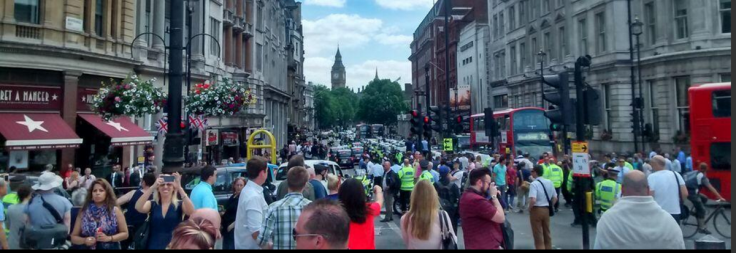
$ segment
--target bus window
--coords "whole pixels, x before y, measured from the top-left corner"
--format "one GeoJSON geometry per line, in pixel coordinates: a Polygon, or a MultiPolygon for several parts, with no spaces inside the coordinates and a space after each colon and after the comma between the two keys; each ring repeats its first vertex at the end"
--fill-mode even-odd
{"type": "Polygon", "coordinates": [[[722,142],[720,143],[712,143],[710,149],[710,155],[711,165],[712,169],[717,170],[731,170],[731,142],[722,142]]]}
{"type": "Polygon", "coordinates": [[[526,130],[527,129],[538,130],[547,129],[549,126],[548,119],[544,115],[544,111],[538,110],[525,110],[514,113],[514,130],[522,129],[526,130]]]}
{"type": "Polygon", "coordinates": [[[719,91],[715,91],[712,93],[712,97],[713,113],[714,117],[718,118],[731,117],[731,90],[721,90],[719,91]]]}
{"type": "Polygon", "coordinates": [[[476,118],[475,125],[475,129],[478,131],[484,131],[485,129],[485,124],[484,124],[485,119],[483,118],[476,118]]]}

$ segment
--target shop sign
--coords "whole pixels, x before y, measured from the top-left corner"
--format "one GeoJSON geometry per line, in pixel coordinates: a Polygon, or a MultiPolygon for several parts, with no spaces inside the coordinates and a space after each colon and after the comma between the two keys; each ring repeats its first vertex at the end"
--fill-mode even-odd
{"type": "Polygon", "coordinates": [[[91,112],[92,111],[91,107],[94,97],[98,94],[99,90],[98,89],[86,88],[79,88],[77,94],[77,111],[87,112],[91,112]]]}
{"type": "Polygon", "coordinates": [[[66,19],[66,29],[69,30],[81,32],[83,32],[83,20],[75,17],[69,16],[67,16],[66,19]]]}
{"type": "Polygon", "coordinates": [[[234,132],[223,132],[222,135],[222,139],[223,145],[228,146],[235,146],[239,145],[238,136],[238,134],[234,132]]]}
{"type": "Polygon", "coordinates": [[[10,151],[25,150],[40,150],[59,149],[78,148],[81,146],[78,144],[56,144],[52,145],[41,145],[19,146],[6,146],[6,150],[10,151]]]}
{"type": "Polygon", "coordinates": [[[63,93],[60,87],[27,86],[5,85],[0,85],[0,110],[60,110],[63,100],[63,93]]]}
{"type": "Polygon", "coordinates": [[[216,130],[212,129],[206,131],[206,146],[214,146],[219,144],[219,130],[216,130]]]}

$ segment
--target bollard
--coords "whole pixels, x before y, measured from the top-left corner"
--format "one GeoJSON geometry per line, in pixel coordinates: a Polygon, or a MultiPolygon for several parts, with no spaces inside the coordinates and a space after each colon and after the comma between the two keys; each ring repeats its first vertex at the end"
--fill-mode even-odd
{"type": "Polygon", "coordinates": [[[725,250],[726,246],[725,242],[721,240],[710,235],[707,235],[702,237],[695,241],[695,249],[698,250],[725,250]]]}

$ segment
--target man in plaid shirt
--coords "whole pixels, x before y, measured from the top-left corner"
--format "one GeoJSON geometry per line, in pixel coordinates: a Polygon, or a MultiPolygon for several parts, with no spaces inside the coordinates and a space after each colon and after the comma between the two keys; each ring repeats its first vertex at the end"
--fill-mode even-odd
{"type": "Polygon", "coordinates": [[[281,182],[288,184],[289,193],[280,200],[271,204],[266,215],[266,221],[258,236],[257,240],[262,248],[267,249],[287,250],[296,248],[296,243],[293,236],[293,230],[302,211],[305,206],[312,203],[301,194],[309,179],[309,175],[307,170],[303,167],[293,167],[288,171],[286,182],[281,182]]]}

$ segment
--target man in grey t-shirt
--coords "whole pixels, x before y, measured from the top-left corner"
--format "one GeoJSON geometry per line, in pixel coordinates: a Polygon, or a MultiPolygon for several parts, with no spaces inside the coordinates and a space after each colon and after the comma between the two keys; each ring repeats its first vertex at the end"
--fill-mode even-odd
{"type": "Polygon", "coordinates": [[[72,204],[65,198],[54,193],[54,189],[60,187],[64,179],[50,172],[44,172],[39,178],[37,184],[32,187],[36,192],[35,195],[28,204],[24,211],[28,219],[26,220],[34,227],[53,225],[57,223],[56,220],[49,210],[43,206],[43,200],[53,207],[63,219],[64,224],[69,230],[71,222],[71,214],[72,204]]]}

